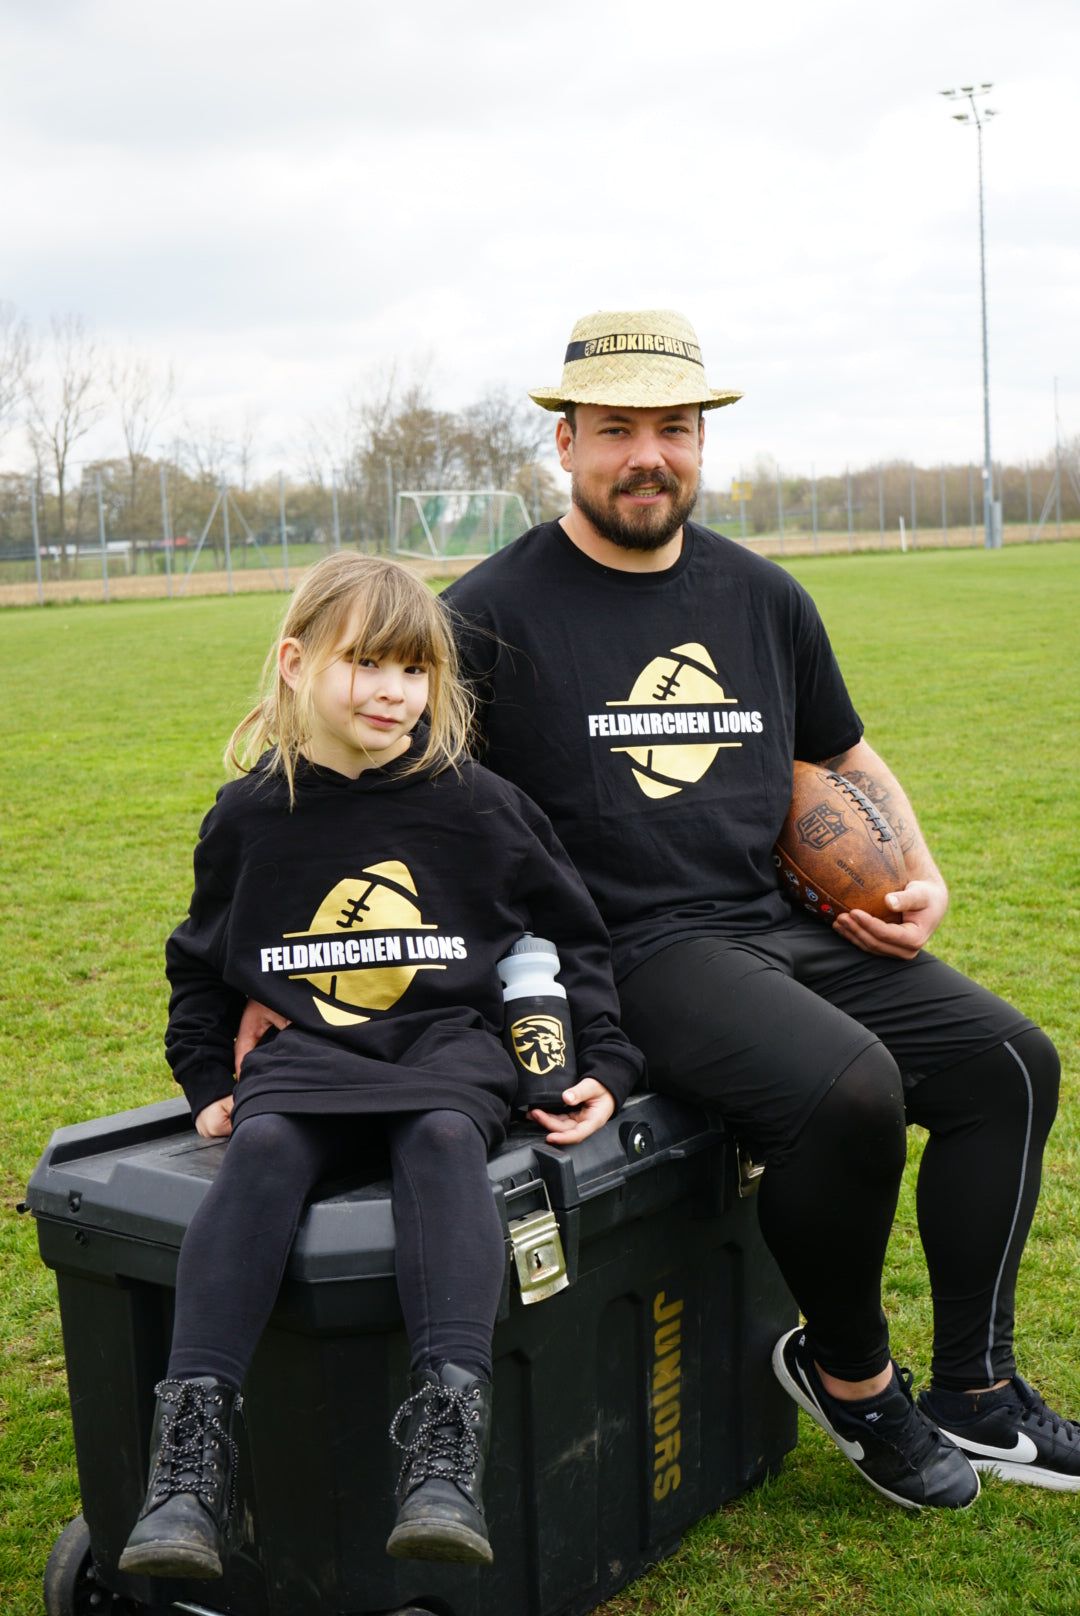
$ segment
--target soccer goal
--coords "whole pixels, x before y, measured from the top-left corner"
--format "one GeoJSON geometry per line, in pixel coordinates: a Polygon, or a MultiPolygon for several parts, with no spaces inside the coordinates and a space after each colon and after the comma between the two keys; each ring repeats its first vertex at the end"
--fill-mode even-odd
{"type": "Polygon", "coordinates": [[[488,555],[505,546],[533,524],[521,496],[513,491],[488,489],[478,490],[398,491],[396,497],[394,532],[394,552],[404,556],[439,559],[488,555]]]}

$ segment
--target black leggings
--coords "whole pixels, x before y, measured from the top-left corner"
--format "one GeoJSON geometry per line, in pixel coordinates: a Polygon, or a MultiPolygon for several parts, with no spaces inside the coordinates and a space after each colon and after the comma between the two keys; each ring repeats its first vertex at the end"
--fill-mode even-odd
{"type": "Polygon", "coordinates": [[[1014,1374],[1013,1325],[1017,1272],[1039,1193],[1042,1151],[1056,1111],[1059,1065],[1054,1047],[1039,1029],[1030,1029],[972,1059],[920,1081],[904,1096],[896,1064],[880,1044],[865,1050],[839,1077],[789,1148],[770,1160],[760,1185],[759,1214],[763,1234],[803,1312],[816,1359],[823,1369],[847,1380],[869,1378],[889,1363],[888,1331],[881,1308],[880,1279],[906,1154],[906,1121],[929,1129],[918,1178],[917,1213],[933,1296],[935,1339],[931,1378],[936,1386],[964,1391],[1014,1374]]]}
{"type": "Polygon", "coordinates": [[[1042,1151],[1056,1111],[1059,1065],[1052,1043],[1014,1008],[924,951],[910,963],[864,954],[807,916],[750,938],[701,937],[674,944],[652,956],[620,984],[624,1028],[647,1056],[652,1086],[713,1107],[758,1160],[767,1163],[758,1203],[763,1233],[801,1307],[820,1365],[842,1379],[867,1379],[888,1365],[888,1337],[880,1301],[881,1273],[906,1153],[905,1123],[923,1124],[930,1132],[920,1168],[917,1208],[935,1308],[934,1383],[943,1388],[970,1389],[1013,1374],[1013,1311],[1017,1271],[1039,1190],[1042,1151]]]}
{"type": "Polygon", "coordinates": [[[188,1227],[177,1271],[175,1324],[168,1372],[170,1379],[211,1375],[239,1389],[275,1300],[301,1212],[316,1183],[370,1156],[372,1136],[388,1141],[392,1172],[397,1284],[415,1371],[451,1362],[490,1379],[492,1331],[503,1279],[505,1239],[486,1170],[486,1145],[478,1128],[465,1113],[446,1111],[371,1117],[254,1114],[240,1121],[229,1141],[220,1171],[188,1227]]]}

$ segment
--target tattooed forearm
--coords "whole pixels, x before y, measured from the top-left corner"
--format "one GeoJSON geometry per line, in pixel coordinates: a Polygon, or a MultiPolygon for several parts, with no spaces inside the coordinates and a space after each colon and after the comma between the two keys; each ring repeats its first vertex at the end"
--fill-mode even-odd
{"type": "Polygon", "coordinates": [[[852,768],[848,770],[838,770],[848,779],[889,818],[888,804],[891,800],[891,794],[885,784],[862,770],[852,768]]]}
{"type": "Polygon", "coordinates": [[[906,855],[919,845],[921,840],[917,827],[905,810],[905,805],[897,801],[893,793],[884,782],[859,769],[841,771],[881,812],[895,831],[902,851],[906,855]]]}
{"type": "Polygon", "coordinates": [[[861,769],[845,765],[848,752],[825,761],[825,766],[841,774],[860,790],[886,818],[896,834],[902,851],[906,855],[923,844],[921,835],[906,802],[898,799],[889,784],[861,769]]]}

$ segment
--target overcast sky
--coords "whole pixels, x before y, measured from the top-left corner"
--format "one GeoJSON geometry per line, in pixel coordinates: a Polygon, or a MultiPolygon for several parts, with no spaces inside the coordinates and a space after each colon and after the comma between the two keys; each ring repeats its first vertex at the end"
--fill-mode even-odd
{"type": "Polygon", "coordinates": [[[1077,0],[916,0],[887,9],[856,0],[675,0],[546,0],[540,5],[488,0],[259,0],[0,0],[0,293],[41,328],[53,312],[80,311],[103,344],[143,349],[177,366],[180,415],[234,432],[253,419],[262,471],[300,463],[306,422],[363,389],[380,365],[428,366],[435,402],[454,408],[498,383],[516,390],[557,382],[572,322],[593,308],[679,307],[697,328],[711,385],[744,389],[744,401],[710,418],[706,478],[719,487],[763,451],[795,470],[835,471],[889,457],[981,461],[982,420],[976,133],[951,120],[939,89],[992,80],[998,116],[984,134],[992,436],[995,456],[1039,458],[1054,445],[1053,377],[1058,376],[1063,433],[1080,434],[1080,185],[1074,103],[1080,24],[1077,0]]]}

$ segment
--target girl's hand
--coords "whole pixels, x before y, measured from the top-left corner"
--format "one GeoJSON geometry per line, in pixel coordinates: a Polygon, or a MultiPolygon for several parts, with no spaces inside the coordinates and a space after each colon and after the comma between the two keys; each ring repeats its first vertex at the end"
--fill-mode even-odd
{"type": "Polygon", "coordinates": [[[603,1126],[615,1112],[615,1101],[610,1092],[594,1078],[583,1078],[564,1092],[562,1098],[570,1109],[565,1113],[547,1113],[539,1109],[533,1109],[526,1113],[528,1118],[548,1130],[547,1143],[563,1145],[582,1141],[603,1126]]]}
{"type": "Polygon", "coordinates": [[[243,1059],[271,1028],[282,1030],[290,1025],[289,1021],[283,1016],[256,1000],[249,999],[243,1011],[234,1046],[234,1075],[239,1078],[243,1059]]]}
{"type": "Polygon", "coordinates": [[[228,1137],[232,1131],[231,1115],[234,1104],[234,1097],[230,1095],[209,1104],[197,1116],[195,1120],[196,1130],[202,1138],[228,1137]]]}

